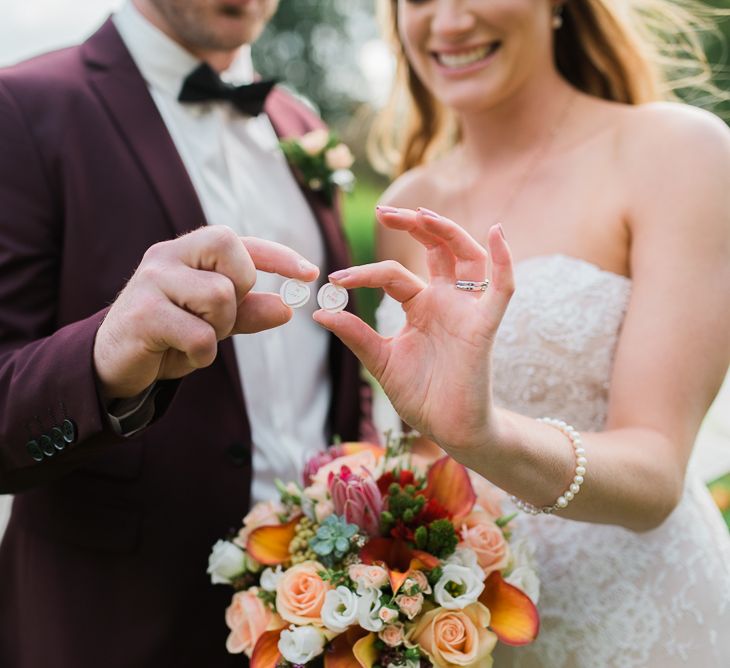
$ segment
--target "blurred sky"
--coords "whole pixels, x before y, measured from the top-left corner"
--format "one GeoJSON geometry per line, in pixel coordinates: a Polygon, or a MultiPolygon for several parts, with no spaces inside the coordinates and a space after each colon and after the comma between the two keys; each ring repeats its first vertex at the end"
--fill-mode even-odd
{"type": "Polygon", "coordinates": [[[30,56],[52,49],[76,43],[88,36],[111,12],[122,4],[124,0],[0,0],[0,66],[11,64],[30,56]]]}

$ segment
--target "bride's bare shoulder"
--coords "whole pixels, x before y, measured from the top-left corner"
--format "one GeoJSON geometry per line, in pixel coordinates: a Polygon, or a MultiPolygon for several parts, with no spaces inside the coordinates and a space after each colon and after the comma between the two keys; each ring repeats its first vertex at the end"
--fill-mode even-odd
{"type": "MultiPolygon", "coordinates": [[[[442,209],[445,192],[443,177],[445,159],[414,168],[398,177],[383,194],[379,201],[381,205],[414,209],[419,207],[423,207],[438,211],[442,209]]],[[[377,254],[379,259],[394,259],[414,270],[418,268],[423,251],[423,247],[406,234],[378,227],[377,234],[377,254]]]]}

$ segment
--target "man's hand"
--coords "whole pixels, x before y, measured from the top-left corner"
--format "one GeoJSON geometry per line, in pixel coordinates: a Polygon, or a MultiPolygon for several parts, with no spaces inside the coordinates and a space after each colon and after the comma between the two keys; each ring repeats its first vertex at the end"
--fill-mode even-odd
{"type": "Polygon", "coordinates": [[[278,295],[250,292],[255,283],[257,269],[308,282],[317,279],[319,269],[292,250],[282,245],[260,239],[239,237],[227,227],[210,225],[173,240],[156,244],[148,250],[139,266],[110,309],[96,336],[94,351],[94,362],[104,399],[117,399],[135,396],[157,380],[178,378],[215,361],[218,341],[237,333],[252,333],[284,324],[292,317],[292,310],[282,303],[278,295]]]}

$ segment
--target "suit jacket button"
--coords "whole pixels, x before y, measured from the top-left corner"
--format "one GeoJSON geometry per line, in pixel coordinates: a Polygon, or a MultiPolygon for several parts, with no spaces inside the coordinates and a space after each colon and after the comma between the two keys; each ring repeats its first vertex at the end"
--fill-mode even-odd
{"type": "Polygon", "coordinates": [[[49,457],[53,456],[55,453],[55,449],[52,442],[50,436],[43,434],[39,439],[40,448],[45,455],[49,457]]]}
{"type": "Polygon", "coordinates": [[[236,442],[228,447],[227,454],[235,467],[242,467],[249,462],[249,454],[248,449],[242,442],[236,442]]]}
{"type": "Polygon", "coordinates": [[[73,421],[69,419],[65,419],[62,424],[61,427],[62,434],[65,441],[70,444],[75,442],[77,435],[77,431],[73,421]]]}
{"type": "Polygon", "coordinates": [[[31,457],[36,461],[39,462],[43,460],[44,456],[38,443],[36,440],[31,440],[26,443],[26,448],[31,457]]]}
{"type": "Polygon", "coordinates": [[[54,447],[59,451],[64,449],[67,444],[64,437],[63,433],[61,429],[57,427],[53,427],[50,432],[50,437],[54,447]]]}

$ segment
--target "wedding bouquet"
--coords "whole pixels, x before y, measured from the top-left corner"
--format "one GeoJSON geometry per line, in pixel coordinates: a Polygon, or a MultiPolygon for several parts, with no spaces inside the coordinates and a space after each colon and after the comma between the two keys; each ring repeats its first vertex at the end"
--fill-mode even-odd
{"type": "Polygon", "coordinates": [[[327,668],[412,668],[466,666],[484,668],[492,665],[491,653],[498,641],[513,645],[527,644],[537,636],[539,622],[536,607],[539,585],[529,544],[511,540],[510,517],[502,516],[497,490],[447,456],[432,463],[409,452],[407,439],[389,439],[385,449],[366,443],[340,443],[306,463],[303,485],[279,483],[280,501],[257,504],[246,517],[238,534],[215,544],[208,569],[214,583],[228,583],[236,590],[225,617],[230,630],[227,649],[250,657],[252,668],[323,666],[327,668]]]}

